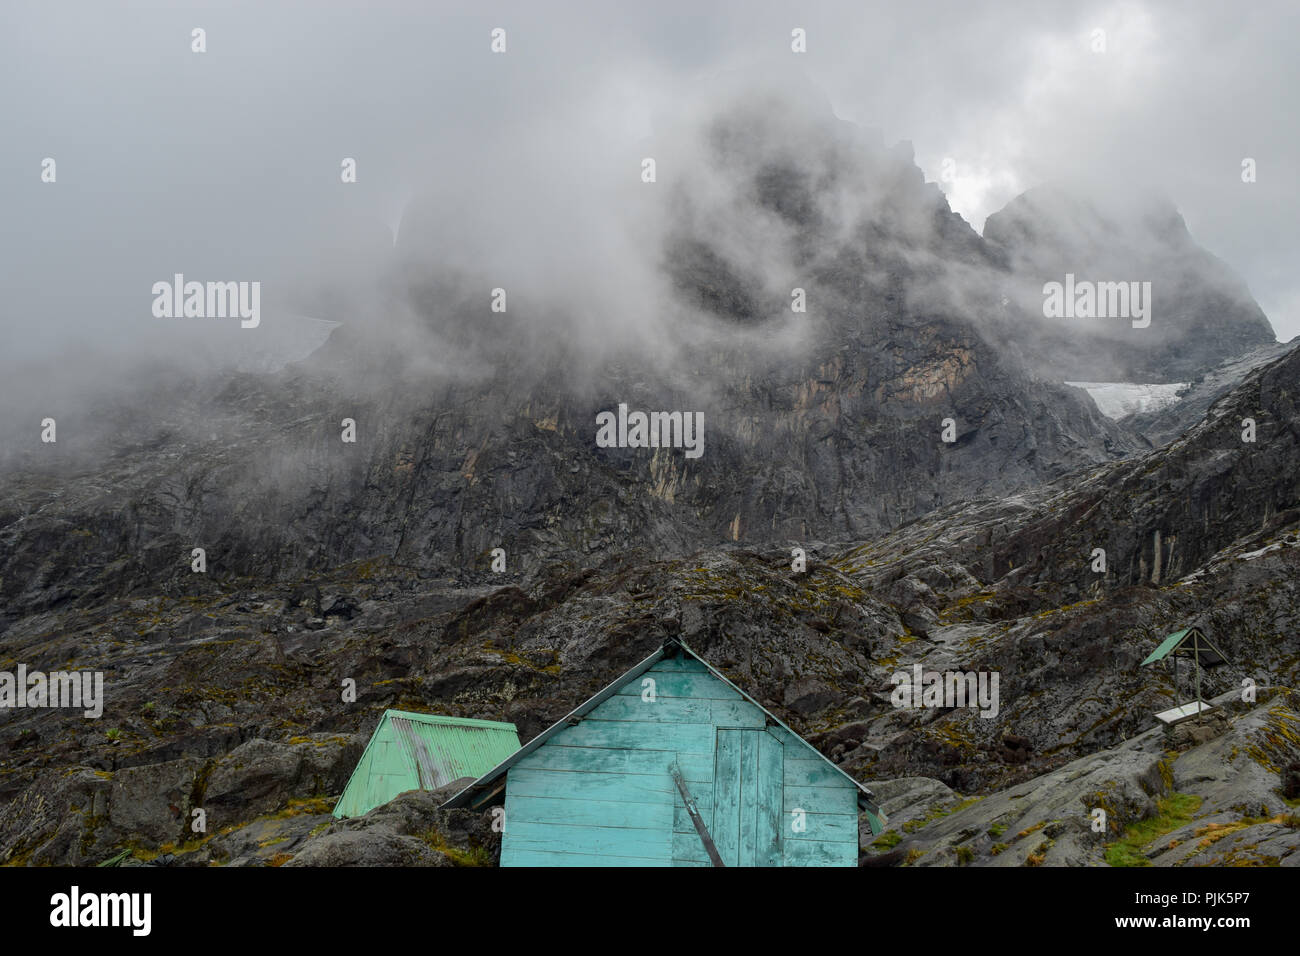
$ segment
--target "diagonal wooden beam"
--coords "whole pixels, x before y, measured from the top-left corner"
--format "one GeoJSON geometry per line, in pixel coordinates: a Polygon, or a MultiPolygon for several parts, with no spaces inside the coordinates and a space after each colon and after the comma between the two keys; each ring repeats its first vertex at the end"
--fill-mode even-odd
{"type": "Polygon", "coordinates": [[[698,811],[698,806],[695,799],[688,789],[677,764],[673,762],[669,767],[669,771],[684,801],[686,809],[714,867],[726,867],[721,858],[711,837],[698,811]]]}

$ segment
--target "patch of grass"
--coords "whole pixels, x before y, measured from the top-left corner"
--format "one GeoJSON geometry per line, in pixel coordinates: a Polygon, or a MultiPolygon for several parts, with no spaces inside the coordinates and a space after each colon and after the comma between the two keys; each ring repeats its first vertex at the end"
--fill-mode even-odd
{"type": "Polygon", "coordinates": [[[1197,849],[1206,849],[1225,837],[1233,833],[1246,828],[1250,825],[1247,821],[1242,820],[1231,823],[1212,823],[1194,830],[1194,836],[1201,838],[1197,845],[1197,849]]]}
{"type": "Polygon", "coordinates": [[[977,803],[983,797],[975,796],[964,799],[952,807],[944,808],[933,808],[922,817],[905,822],[902,827],[904,832],[910,834],[919,830],[936,820],[965,809],[977,803]]]}
{"type": "Polygon", "coordinates": [[[1041,821],[1038,823],[1031,827],[1025,829],[1017,833],[1015,839],[1019,840],[1040,830],[1046,825],[1047,821],[1041,821]]]}
{"type": "MultiPolygon", "coordinates": [[[[525,667],[538,672],[554,675],[561,673],[561,666],[556,662],[545,665],[540,665],[515,653],[494,647],[490,642],[484,642],[482,650],[500,657],[508,663],[525,667]]],[[[558,654],[552,651],[553,660],[558,661],[558,654]]]]}
{"type": "Polygon", "coordinates": [[[437,829],[431,829],[421,834],[420,838],[433,849],[446,855],[452,862],[454,866],[463,867],[492,867],[495,861],[492,854],[487,848],[480,846],[474,846],[467,850],[449,845],[444,837],[437,829]]]}
{"type": "Polygon", "coordinates": [[[1039,866],[1045,861],[1047,852],[1053,844],[1053,841],[1044,841],[1034,850],[1030,852],[1026,858],[1024,865],[1030,867],[1035,867],[1039,866]]]}
{"type": "Polygon", "coordinates": [[[871,845],[877,847],[887,850],[891,849],[899,844],[903,838],[902,834],[897,831],[887,831],[878,837],[871,845]]]}
{"type": "Polygon", "coordinates": [[[1283,703],[1278,703],[1269,708],[1265,724],[1255,736],[1255,741],[1245,752],[1260,765],[1275,774],[1289,761],[1296,747],[1300,745],[1300,716],[1283,703]]]}
{"type": "Polygon", "coordinates": [[[311,815],[328,814],[332,812],[335,802],[333,797],[314,797],[302,799],[292,799],[287,802],[285,807],[270,817],[274,819],[286,819],[301,815],[311,815]]]}
{"type": "Polygon", "coordinates": [[[1207,849],[1226,837],[1251,827],[1263,824],[1277,824],[1293,829],[1300,829],[1300,814],[1279,814],[1271,817],[1260,816],[1256,817],[1243,816],[1240,820],[1227,823],[1212,823],[1196,829],[1194,835],[1201,838],[1197,845],[1198,850],[1207,849]]]}
{"type": "Polygon", "coordinates": [[[1173,793],[1173,777],[1172,760],[1167,758],[1158,761],[1157,768],[1165,788],[1166,792],[1173,793]]]}
{"type": "Polygon", "coordinates": [[[1150,866],[1142,850],[1156,839],[1190,822],[1202,803],[1200,797],[1188,794],[1175,793],[1158,801],[1156,815],[1130,825],[1121,839],[1109,845],[1106,851],[1106,860],[1109,866],[1150,866]]]}

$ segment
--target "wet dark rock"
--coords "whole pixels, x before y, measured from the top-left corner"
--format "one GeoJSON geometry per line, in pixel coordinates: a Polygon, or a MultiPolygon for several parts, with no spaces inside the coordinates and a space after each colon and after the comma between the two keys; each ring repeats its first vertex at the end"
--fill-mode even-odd
{"type": "Polygon", "coordinates": [[[1291,800],[1300,799],[1300,762],[1290,764],[1282,771],[1282,793],[1285,798],[1291,800]]]}
{"type": "Polygon", "coordinates": [[[447,855],[431,848],[423,842],[413,837],[398,835],[380,830],[363,832],[351,831],[334,832],[314,840],[284,865],[299,866],[363,867],[368,866],[453,866],[447,855]]]}
{"type": "Polygon", "coordinates": [[[493,814],[462,810],[442,810],[440,804],[453,788],[449,786],[437,791],[410,791],[358,818],[334,822],[312,835],[296,850],[286,866],[341,866],[410,865],[427,866],[492,866],[500,854],[500,833],[493,829],[493,814]]]}

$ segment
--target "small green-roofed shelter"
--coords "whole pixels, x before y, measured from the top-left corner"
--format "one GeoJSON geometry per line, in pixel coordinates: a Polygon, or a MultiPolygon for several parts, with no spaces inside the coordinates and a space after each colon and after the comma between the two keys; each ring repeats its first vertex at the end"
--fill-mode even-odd
{"type": "Polygon", "coordinates": [[[1195,674],[1196,699],[1155,715],[1157,719],[1170,726],[1214,709],[1203,701],[1201,693],[1201,667],[1209,668],[1229,663],[1228,657],[1204,635],[1200,628],[1192,626],[1170,634],[1161,643],[1140,665],[1144,667],[1162,660],[1172,658],[1174,663],[1174,687],[1177,691],[1177,662],[1179,655],[1192,658],[1195,674]]]}
{"type": "Polygon", "coordinates": [[[333,811],[336,818],[361,816],[408,790],[435,790],[461,778],[477,778],[521,748],[515,724],[395,710],[386,710],[333,811]]]}

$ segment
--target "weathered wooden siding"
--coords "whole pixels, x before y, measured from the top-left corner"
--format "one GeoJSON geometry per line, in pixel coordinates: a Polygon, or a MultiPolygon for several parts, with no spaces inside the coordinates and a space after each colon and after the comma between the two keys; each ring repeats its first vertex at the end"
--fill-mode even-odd
{"type": "Polygon", "coordinates": [[[771,727],[768,732],[783,742],[785,755],[783,804],[784,814],[783,858],[785,866],[856,866],[858,853],[858,788],[804,742],[780,727],[771,727]],[[803,810],[804,831],[796,832],[794,828],[795,810],[803,810]]]}
{"type": "Polygon", "coordinates": [[[710,866],[708,856],[667,769],[676,762],[727,865],[854,865],[857,854],[857,790],[805,744],[778,727],[768,728],[765,713],[691,657],[661,660],[594,709],[578,724],[567,728],[508,770],[502,865],[710,866]],[[795,808],[806,810],[807,833],[792,832],[795,808]],[[642,700],[647,680],[654,680],[655,702],[642,700]]]}

